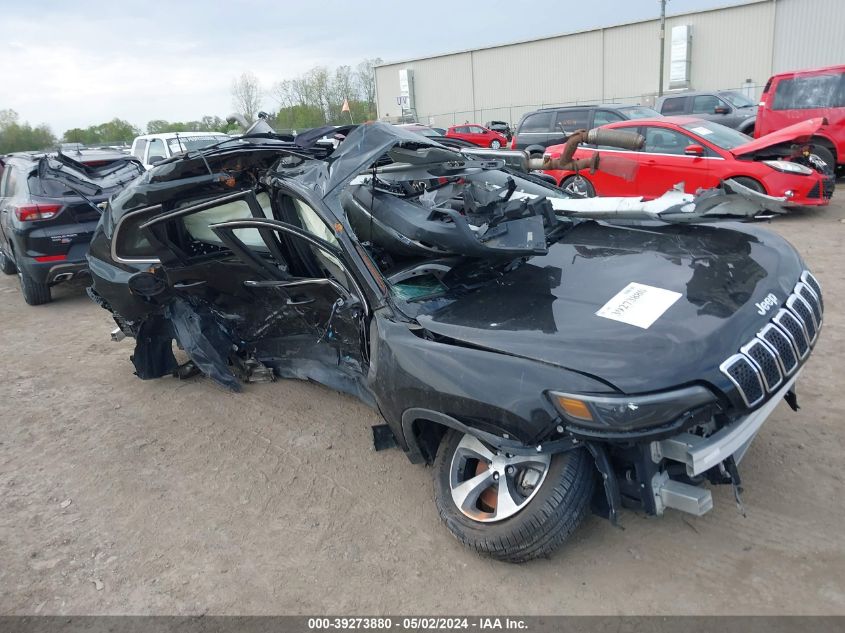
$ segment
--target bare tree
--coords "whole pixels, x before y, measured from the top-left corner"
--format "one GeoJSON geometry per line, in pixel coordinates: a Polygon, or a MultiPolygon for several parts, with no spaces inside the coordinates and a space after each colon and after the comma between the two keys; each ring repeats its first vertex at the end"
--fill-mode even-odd
{"type": "Polygon", "coordinates": [[[368,105],[371,111],[375,111],[376,91],[375,70],[375,66],[382,63],[382,58],[366,59],[358,64],[356,71],[356,78],[359,90],[360,96],[368,105]]]}
{"type": "Polygon", "coordinates": [[[255,121],[258,113],[261,107],[262,95],[262,91],[260,83],[257,77],[251,71],[247,71],[241,74],[239,78],[233,80],[231,89],[233,105],[236,111],[242,114],[250,123],[255,121]]]}

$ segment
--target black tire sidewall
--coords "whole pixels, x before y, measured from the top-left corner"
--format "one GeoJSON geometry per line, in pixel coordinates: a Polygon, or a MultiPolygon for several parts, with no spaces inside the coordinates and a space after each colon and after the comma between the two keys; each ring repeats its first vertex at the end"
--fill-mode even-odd
{"type": "Polygon", "coordinates": [[[0,250],[0,269],[4,274],[11,275],[17,273],[17,268],[15,263],[13,259],[8,255],[5,252],[1,247],[0,250]]]}
{"type": "Polygon", "coordinates": [[[752,178],[743,176],[731,178],[740,184],[745,186],[759,193],[767,194],[766,193],[765,187],[758,181],[752,178]]]}
{"type": "Polygon", "coordinates": [[[828,170],[827,174],[834,174],[837,166],[835,158],[832,152],[826,147],[822,145],[811,145],[811,153],[816,155],[827,164],[828,170]]]}
{"type": "Polygon", "coordinates": [[[554,538],[560,519],[557,513],[548,511],[566,504],[572,505],[576,526],[587,512],[592,494],[595,469],[588,452],[583,448],[553,456],[546,477],[535,495],[522,510],[513,516],[501,521],[485,523],[472,520],[460,511],[451,497],[450,478],[451,460],[464,433],[451,430],[441,442],[434,464],[435,500],[441,515],[451,532],[465,544],[479,548],[475,543],[503,542],[510,544],[508,552],[484,552],[500,558],[518,559],[521,551],[536,547],[548,538],[554,538]],[[589,479],[588,493],[581,498],[573,498],[572,492],[584,489],[583,477],[589,479]]]}
{"type": "Polygon", "coordinates": [[[30,305],[41,305],[51,301],[51,289],[47,284],[36,282],[25,270],[18,267],[18,272],[20,280],[22,294],[26,303],[30,305]]]}

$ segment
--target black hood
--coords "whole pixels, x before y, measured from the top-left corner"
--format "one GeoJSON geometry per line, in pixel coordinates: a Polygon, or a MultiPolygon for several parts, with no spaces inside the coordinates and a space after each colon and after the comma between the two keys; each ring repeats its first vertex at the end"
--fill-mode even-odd
{"type": "Polygon", "coordinates": [[[470,344],[556,365],[603,380],[625,393],[651,392],[701,380],[719,381],[718,366],[763,327],[776,310],[762,311],[757,304],[773,293],[779,306],[788,296],[802,272],[802,261],[791,245],[779,236],[751,225],[671,225],[624,227],[589,221],[578,224],[544,256],[537,256],[489,285],[460,296],[438,310],[416,317],[427,330],[470,344]],[[680,293],[680,297],[646,329],[595,315],[607,302],[632,282],[680,293]]]}

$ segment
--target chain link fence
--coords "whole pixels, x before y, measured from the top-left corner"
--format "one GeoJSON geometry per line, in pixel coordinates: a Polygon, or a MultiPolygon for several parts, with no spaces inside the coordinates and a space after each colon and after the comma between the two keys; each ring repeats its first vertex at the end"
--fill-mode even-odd
{"type": "MultiPolygon", "coordinates": [[[[432,113],[407,110],[398,116],[386,116],[381,119],[391,123],[410,123],[415,122],[434,127],[446,127],[463,124],[484,124],[491,121],[505,121],[514,129],[519,120],[525,113],[548,107],[584,106],[608,103],[653,107],[657,98],[656,93],[631,96],[612,96],[599,100],[579,100],[513,105],[487,108],[481,107],[474,110],[458,110],[450,112],[432,113]]],[[[762,93],[763,85],[746,83],[739,87],[718,89],[736,91],[756,102],[762,93]]],[[[668,92],[663,95],[682,94],[682,92],[674,93],[668,92]]]]}

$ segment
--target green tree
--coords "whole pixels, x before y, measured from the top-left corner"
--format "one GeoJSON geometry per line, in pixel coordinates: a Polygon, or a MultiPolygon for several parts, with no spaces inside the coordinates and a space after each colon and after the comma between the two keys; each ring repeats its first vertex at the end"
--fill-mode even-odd
{"type": "Polygon", "coordinates": [[[39,150],[48,149],[56,144],[56,140],[49,127],[43,124],[33,128],[28,122],[18,123],[18,114],[13,110],[0,110],[0,154],[20,151],[39,150]]]}
{"type": "Polygon", "coordinates": [[[74,128],[66,131],[63,137],[66,142],[76,142],[88,145],[101,145],[130,144],[134,138],[140,134],[140,130],[127,121],[116,118],[108,122],[90,126],[84,129],[74,128]]]}

